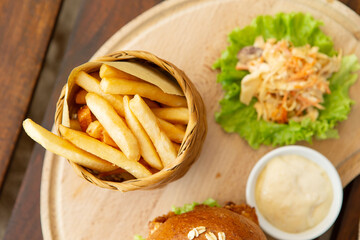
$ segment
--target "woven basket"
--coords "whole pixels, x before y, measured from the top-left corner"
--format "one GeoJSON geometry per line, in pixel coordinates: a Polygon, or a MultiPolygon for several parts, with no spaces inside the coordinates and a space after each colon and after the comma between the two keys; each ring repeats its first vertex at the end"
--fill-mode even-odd
{"type": "Polygon", "coordinates": [[[95,61],[86,63],[74,69],[70,75],[67,84],[65,85],[58,101],[55,116],[55,125],[57,130],[60,123],[68,127],[74,101],[74,95],[78,88],[72,79],[79,71],[92,72],[97,70],[101,67],[101,62],[107,62],[123,60],[140,61],[147,61],[152,63],[172,75],[182,89],[187,101],[189,112],[189,120],[184,138],[177,157],[171,164],[160,171],[146,178],[134,179],[121,182],[101,180],[85,168],[69,160],[69,162],[77,174],[88,181],[100,187],[105,188],[122,191],[124,192],[141,189],[152,189],[159,188],[183,176],[200,154],[201,148],[206,135],[207,128],[205,110],[203,102],[200,95],[194,86],[184,73],[171,63],[157,57],[150,53],[142,51],[121,51],[96,59],[95,61]]]}

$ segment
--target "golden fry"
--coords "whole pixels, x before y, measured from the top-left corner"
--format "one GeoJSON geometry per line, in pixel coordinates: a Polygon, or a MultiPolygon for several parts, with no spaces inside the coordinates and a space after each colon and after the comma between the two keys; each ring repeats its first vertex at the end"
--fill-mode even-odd
{"type": "Polygon", "coordinates": [[[166,121],[159,118],[158,119],[158,123],[160,128],[169,138],[171,140],[177,143],[181,143],[184,137],[185,133],[185,132],[178,128],[174,125],[166,121]]]}
{"type": "Polygon", "coordinates": [[[164,167],[169,165],[176,159],[177,153],[171,141],[166,135],[160,128],[156,117],[151,110],[142,99],[139,95],[135,95],[133,99],[129,103],[131,110],[143,127],[152,141],[163,163],[164,167]]]}
{"type": "Polygon", "coordinates": [[[100,68],[99,74],[101,78],[116,78],[129,80],[136,81],[141,81],[141,79],[122,71],[114,67],[110,66],[106,64],[102,64],[102,65],[100,68]]]}
{"type": "Polygon", "coordinates": [[[178,152],[179,152],[181,145],[174,142],[173,141],[173,145],[177,153],[178,152]]]}
{"type": "Polygon", "coordinates": [[[24,130],[33,140],[37,142],[45,148],[50,151],[54,153],[72,161],[80,165],[97,171],[104,172],[111,171],[118,168],[112,164],[97,157],[75,146],[69,142],[54,134],[48,131],[39,125],[35,123],[30,119],[26,119],[23,123],[24,130]]]}
{"type": "Polygon", "coordinates": [[[187,126],[182,124],[174,124],[176,127],[185,132],[186,132],[186,130],[187,126]]]}
{"type": "Polygon", "coordinates": [[[86,131],[89,125],[94,119],[88,106],[84,106],[80,108],[77,113],[79,123],[82,130],[82,131],[86,131]]]}
{"type": "Polygon", "coordinates": [[[188,108],[181,108],[183,107],[176,108],[172,108],[168,107],[170,108],[152,108],[153,113],[158,117],[164,120],[168,121],[172,123],[183,124],[188,124],[189,120],[189,113],[188,108]]]}
{"type": "Polygon", "coordinates": [[[156,150],[149,137],[143,128],[130,109],[129,104],[129,98],[128,96],[124,96],[123,101],[124,99],[124,104],[125,118],[128,125],[137,139],[140,147],[140,153],[141,155],[144,159],[150,166],[159,170],[163,169],[162,163],[156,151],[156,150]]]}
{"type": "Polygon", "coordinates": [[[88,74],[93,77],[99,81],[101,81],[101,77],[99,75],[99,71],[94,71],[96,72],[88,73],[88,74]]]}
{"type": "Polygon", "coordinates": [[[151,108],[158,108],[161,106],[156,102],[146,98],[143,98],[143,99],[147,105],[151,108]]]}
{"type": "Polygon", "coordinates": [[[91,111],[96,117],[104,128],[129,160],[138,161],[140,157],[140,151],[139,146],[137,140],[133,134],[130,130],[126,125],[122,119],[116,112],[109,102],[104,99],[98,95],[93,93],[88,93],[86,96],[86,100],[87,104],[91,111]]]}
{"type": "Polygon", "coordinates": [[[75,97],[75,103],[78,104],[82,105],[86,104],[85,97],[85,96],[87,93],[88,92],[83,89],[82,89],[78,91],[75,97]]]}
{"type": "Polygon", "coordinates": [[[141,96],[149,99],[155,101],[174,107],[186,107],[187,103],[185,97],[174,95],[168,94],[164,92],[158,87],[152,84],[148,83],[144,81],[133,81],[124,79],[114,78],[103,78],[100,83],[101,89],[106,93],[110,94],[133,95],[137,94],[141,96]]]}
{"type": "Polygon", "coordinates": [[[70,122],[70,128],[74,129],[75,130],[82,130],[79,122],[77,119],[71,119],[70,122]]]}
{"type": "Polygon", "coordinates": [[[119,148],[117,145],[113,140],[105,129],[103,129],[102,136],[101,134],[100,140],[105,143],[109,145],[114,147],[119,148]]]}
{"type": "Polygon", "coordinates": [[[99,121],[96,120],[96,121],[91,122],[88,126],[86,130],[86,133],[92,137],[97,139],[101,139],[100,138],[102,134],[103,129],[104,130],[99,121]]]}
{"type": "Polygon", "coordinates": [[[121,168],[124,169],[137,178],[141,178],[146,177],[152,174],[142,165],[136,161],[128,160],[122,152],[104,143],[91,137],[84,133],[79,131],[73,130],[60,124],[59,129],[63,137],[72,143],[76,146],[90,153],[111,163],[112,163],[121,168]]]}
{"type": "Polygon", "coordinates": [[[122,96],[118,95],[113,95],[104,93],[101,89],[100,86],[100,81],[86,73],[82,71],[80,72],[79,72],[76,78],[76,84],[78,85],[90,93],[95,93],[99,95],[105,99],[114,107],[116,111],[120,116],[124,116],[123,101],[122,96]]]}
{"type": "Polygon", "coordinates": [[[86,131],[86,133],[92,137],[97,139],[107,144],[116,148],[118,148],[117,144],[114,142],[107,132],[100,123],[99,121],[93,121],[88,127],[86,131]]]}

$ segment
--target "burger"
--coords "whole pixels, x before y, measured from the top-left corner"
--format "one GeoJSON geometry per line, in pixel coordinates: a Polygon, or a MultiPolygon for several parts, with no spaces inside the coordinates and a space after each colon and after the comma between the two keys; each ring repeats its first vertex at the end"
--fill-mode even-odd
{"type": "Polygon", "coordinates": [[[231,202],[227,203],[224,207],[220,207],[216,202],[211,204],[195,204],[192,206],[185,206],[185,210],[182,208],[175,209],[167,214],[156,218],[149,223],[149,235],[145,240],[185,240],[189,239],[200,240],[246,240],[244,239],[258,240],[266,239],[265,235],[259,227],[255,209],[245,204],[237,205],[231,202]]]}

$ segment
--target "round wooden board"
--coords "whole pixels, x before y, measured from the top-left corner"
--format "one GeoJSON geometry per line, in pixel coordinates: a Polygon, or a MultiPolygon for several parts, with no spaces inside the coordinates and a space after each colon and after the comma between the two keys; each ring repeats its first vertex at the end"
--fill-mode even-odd
{"type": "MultiPolygon", "coordinates": [[[[174,0],[166,1],[141,15],[119,31],[101,47],[94,57],[100,56],[118,50],[146,50],[170,61],[186,72],[201,94],[206,105],[207,110],[208,132],[201,155],[185,176],[161,189],[146,191],[138,191],[123,193],[96,187],[75,175],[67,161],[48,152],[46,153],[43,171],[41,191],[41,219],[44,239],[132,239],[134,234],[147,235],[147,222],[155,217],[168,212],[172,205],[181,205],[195,201],[202,201],[209,197],[215,198],[222,204],[230,200],[237,203],[245,201],[245,187],[247,178],[253,166],[262,155],[273,148],[264,146],[257,150],[250,148],[245,141],[236,134],[226,134],[214,120],[214,114],[219,108],[218,102],[222,95],[221,86],[216,83],[216,71],[210,69],[213,63],[227,46],[227,35],[233,28],[247,26],[256,15],[298,11],[307,12],[324,22],[323,30],[334,39],[336,48],[342,48],[345,54],[355,53],[360,58],[360,17],[342,4],[336,1],[292,0],[174,0]]],[[[360,95],[355,93],[360,92],[360,80],[351,89],[350,95],[356,102],[347,120],[338,125],[340,138],[333,140],[314,141],[311,147],[319,151],[329,158],[337,168],[345,185],[360,173],[360,129],[358,125],[360,118],[360,95]]]]}

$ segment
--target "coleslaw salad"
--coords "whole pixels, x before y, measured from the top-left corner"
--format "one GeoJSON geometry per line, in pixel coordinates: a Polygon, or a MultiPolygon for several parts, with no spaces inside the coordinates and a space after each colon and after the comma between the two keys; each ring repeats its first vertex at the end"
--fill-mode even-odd
{"type": "MultiPolygon", "coordinates": [[[[221,110],[215,116],[217,121],[226,132],[235,132],[247,140],[250,146],[256,149],[262,144],[275,146],[293,144],[302,140],[312,142],[313,136],[319,139],[338,138],[338,133],[335,127],[337,123],[346,119],[354,103],[349,96],[349,88],[358,78],[355,72],[360,69],[360,65],[355,55],[344,56],[336,63],[340,56],[335,50],[331,38],[323,33],[320,28],[322,23],[314,19],[310,14],[298,13],[279,13],[274,16],[259,16],[249,25],[242,29],[236,28],[228,35],[229,45],[214,65],[214,69],[220,69],[216,80],[221,84],[224,91],[224,97],[220,101],[221,110]],[[315,117],[306,116],[307,112],[301,111],[304,116],[287,117],[286,122],[281,117],[279,121],[268,121],[263,119],[263,113],[259,115],[256,109],[257,98],[252,96],[247,104],[239,100],[242,89],[242,82],[249,73],[248,69],[237,69],[239,51],[248,46],[253,46],[259,35],[264,39],[264,43],[270,39],[276,39],[273,44],[280,43],[285,39],[291,46],[298,47],[310,46],[307,51],[316,51],[322,56],[332,59],[338,67],[331,67],[339,71],[330,71],[328,76],[324,73],[327,83],[323,87],[325,93],[310,106],[318,112],[315,117]]],[[[284,98],[284,92],[281,100],[284,98]]]]}

